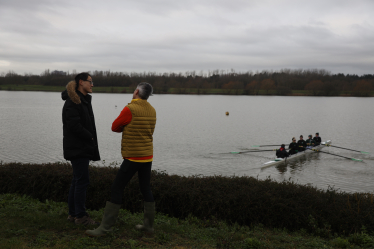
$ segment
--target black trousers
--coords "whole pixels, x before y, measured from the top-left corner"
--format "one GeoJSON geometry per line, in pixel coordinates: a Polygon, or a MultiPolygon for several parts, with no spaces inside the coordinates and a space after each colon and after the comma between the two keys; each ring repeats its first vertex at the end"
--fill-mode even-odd
{"type": "Polygon", "coordinates": [[[115,204],[121,204],[123,203],[122,199],[124,190],[126,186],[136,172],[138,172],[138,176],[140,189],[144,199],[144,201],[149,202],[154,202],[153,194],[152,194],[150,186],[150,181],[152,162],[143,163],[135,162],[130,161],[125,158],[121,165],[111,189],[111,202],[115,204]]]}
{"type": "Polygon", "coordinates": [[[87,188],[89,184],[89,173],[88,169],[89,163],[89,158],[79,158],[77,159],[71,160],[73,171],[73,177],[70,188],[69,193],[68,199],[69,215],[74,216],[72,217],[82,218],[83,216],[87,216],[85,204],[86,198],[86,194],[87,188]]]}

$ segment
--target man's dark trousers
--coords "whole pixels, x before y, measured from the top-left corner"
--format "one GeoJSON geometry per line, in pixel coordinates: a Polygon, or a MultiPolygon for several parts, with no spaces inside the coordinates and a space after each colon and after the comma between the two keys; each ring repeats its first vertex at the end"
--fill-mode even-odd
{"type": "Polygon", "coordinates": [[[89,173],[88,169],[89,163],[89,158],[79,158],[71,160],[71,162],[73,169],[73,179],[70,187],[68,201],[69,211],[69,215],[74,217],[81,218],[84,216],[89,216],[86,212],[85,202],[86,198],[86,191],[89,184],[89,173]]]}
{"type": "Polygon", "coordinates": [[[117,174],[114,182],[111,189],[111,202],[115,204],[123,204],[122,200],[123,192],[126,186],[136,172],[138,172],[138,176],[140,188],[142,194],[145,202],[154,202],[154,198],[151,191],[150,182],[151,174],[152,162],[148,162],[144,163],[129,161],[131,160],[124,159],[117,174]]]}

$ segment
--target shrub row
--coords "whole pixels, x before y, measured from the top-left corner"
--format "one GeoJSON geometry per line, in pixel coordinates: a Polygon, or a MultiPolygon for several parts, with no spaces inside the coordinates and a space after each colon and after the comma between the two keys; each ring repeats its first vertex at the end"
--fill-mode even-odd
{"type": "MultiPolygon", "coordinates": [[[[311,186],[300,185],[291,181],[277,182],[270,179],[259,180],[252,177],[198,176],[186,176],[170,175],[162,171],[152,171],[151,185],[156,202],[157,211],[179,218],[184,218],[191,215],[204,219],[218,219],[243,225],[262,224],[268,227],[294,230],[305,229],[311,232],[326,236],[336,233],[345,235],[361,231],[363,226],[370,232],[374,231],[374,195],[369,193],[352,193],[340,192],[333,189],[321,190],[311,186]]],[[[29,195],[40,200],[67,201],[68,192],[72,177],[72,170],[71,165],[66,163],[42,164],[0,163],[0,193],[16,193],[29,195]]],[[[103,207],[110,196],[110,189],[118,169],[113,167],[102,167],[90,166],[90,184],[87,194],[86,206],[91,209],[98,209],[103,207]]],[[[143,212],[142,197],[138,185],[138,178],[134,176],[124,191],[124,208],[134,212],[143,212]]]]}

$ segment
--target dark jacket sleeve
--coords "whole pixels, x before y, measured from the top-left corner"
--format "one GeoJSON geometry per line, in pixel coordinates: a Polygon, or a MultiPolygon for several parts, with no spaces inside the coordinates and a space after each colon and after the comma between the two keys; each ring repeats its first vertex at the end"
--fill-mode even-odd
{"type": "Polygon", "coordinates": [[[315,143],[319,145],[321,142],[321,138],[319,137],[315,137],[312,139],[316,142],[315,143]]]}
{"type": "Polygon", "coordinates": [[[83,127],[81,123],[81,119],[79,113],[77,109],[71,106],[70,106],[66,108],[66,114],[65,112],[66,117],[66,121],[67,129],[73,133],[78,137],[89,140],[93,138],[93,136],[88,130],[83,127]]]}

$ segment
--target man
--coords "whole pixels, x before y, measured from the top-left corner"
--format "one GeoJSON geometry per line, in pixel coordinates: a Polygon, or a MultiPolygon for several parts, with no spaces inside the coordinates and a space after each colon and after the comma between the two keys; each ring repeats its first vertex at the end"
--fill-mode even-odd
{"type": "Polygon", "coordinates": [[[308,149],[314,147],[315,146],[315,142],[312,138],[312,135],[309,135],[307,141],[306,139],[307,147],[308,149]]]}
{"type": "Polygon", "coordinates": [[[111,200],[107,201],[101,224],[96,230],[87,230],[86,233],[90,236],[102,236],[111,231],[119,212],[122,203],[122,199],[124,188],[136,172],[138,172],[139,184],[144,200],[144,220],[143,225],[137,225],[136,229],[152,233],[154,231],[153,226],[155,214],[155,205],[153,196],[150,187],[150,180],[153,157],[153,137],[156,121],[156,111],[147,101],[153,90],[152,86],[148,83],[143,82],[139,84],[134,92],[132,101],[123,109],[121,113],[113,123],[112,128],[112,132],[122,132],[122,144],[121,149],[123,160],[111,190],[111,200]]]}
{"type": "Polygon", "coordinates": [[[276,151],[276,154],[277,158],[284,158],[288,157],[288,153],[285,148],[285,144],[282,144],[280,149],[276,151]]]}
{"type": "Polygon", "coordinates": [[[307,141],[303,140],[303,135],[300,135],[300,140],[297,142],[298,146],[298,150],[301,151],[305,151],[305,149],[307,146],[306,142],[307,141]]]}
{"type": "Polygon", "coordinates": [[[289,155],[292,155],[298,153],[298,143],[297,145],[296,140],[294,136],[292,139],[292,141],[289,146],[289,155]]]}
{"type": "Polygon", "coordinates": [[[314,135],[316,136],[312,139],[316,142],[315,143],[316,146],[321,144],[322,140],[321,141],[321,137],[319,137],[319,133],[318,132],[314,135]]]}
{"type": "Polygon", "coordinates": [[[90,160],[95,161],[100,160],[96,130],[95,121],[91,103],[92,98],[91,96],[93,84],[92,77],[87,73],[81,73],[76,75],[75,80],[68,83],[64,92],[62,92],[62,98],[65,102],[62,113],[63,129],[63,144],[64,158],[71,161],[73,172],[73,179],[70,187],[68,200],[69,212],[68,220],[76,224],[87,225],[92,225],[96,222],[91,219],[86,211],[85,204],[87,188],[89,184],[89,173],[88,168],[90,160]]]}

